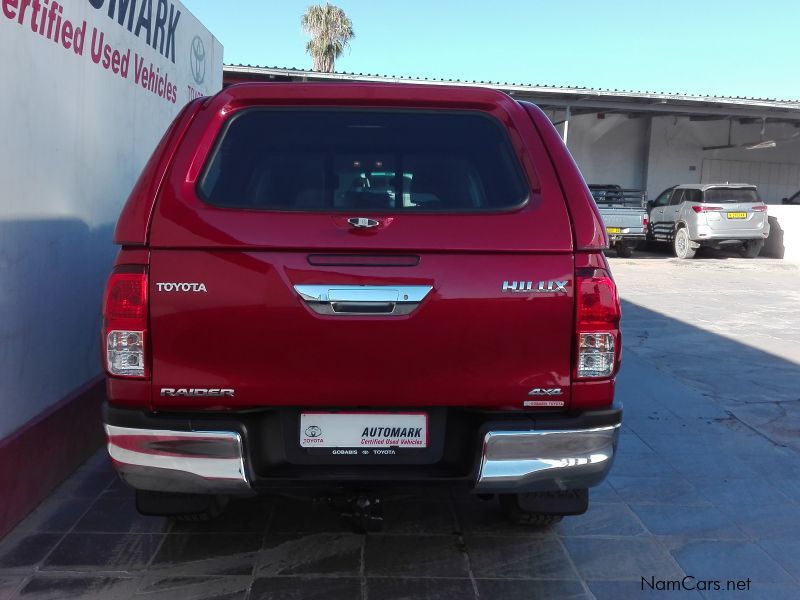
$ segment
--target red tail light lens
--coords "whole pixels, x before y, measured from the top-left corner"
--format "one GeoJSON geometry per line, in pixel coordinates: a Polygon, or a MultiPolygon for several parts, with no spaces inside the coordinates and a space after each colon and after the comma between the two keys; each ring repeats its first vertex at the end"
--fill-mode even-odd
{"type": "Polygon", "coordinates": [[[724,210],[722,207],[714,206],[692,205],[692,210],[696,213],[700,213],[720,211],[724,210]]]}
{"type": "Polygon", "coordinates": [[[647,216],[643,217],[643,228],[647,228],[649,224],[649,220],[647,216]]]}
{"type": "Polygon", "coordinates": [[[124,266],[116,268],[108,280],[103,309],[103,345],[105,349],[105,366],[109,375],[128,377],[145,377],[149,376],[146,353],[147,319],[147,298],[148,280],[145,266],[124,266]]]}
{"type": "Polygon", "coordinates": [[[765,205],[755,205],[757,206],[753,206],[750,210],[754,212],[763,212],[767,211],[767,206],[765,205]]]}
{"type": "Polygon", "coordinates": [[[621,315],[620,304],[615,284],[609,273],[603,269],[590,268],[578,270],[576,277],[576,317],[577,329],[575,378],[580,379],[610,378],[616,373],[619,364],[620,340],[619,324],[621,315]]]}

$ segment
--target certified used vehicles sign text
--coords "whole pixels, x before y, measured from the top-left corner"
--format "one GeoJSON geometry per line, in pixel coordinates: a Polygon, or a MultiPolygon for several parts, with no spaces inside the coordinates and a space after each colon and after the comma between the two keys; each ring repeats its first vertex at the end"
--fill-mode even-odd
{"type": "Polygon", "coordinates": [[[427,415],[422,413],[333,413],[303,412],[300,419],[300,445],[304,448],[425,448],[427,444],[427,415]]]}

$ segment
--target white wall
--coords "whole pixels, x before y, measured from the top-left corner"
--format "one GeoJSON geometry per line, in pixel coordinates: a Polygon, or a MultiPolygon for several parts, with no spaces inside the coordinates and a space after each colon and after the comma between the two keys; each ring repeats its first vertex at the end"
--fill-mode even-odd
{"type": "Polygon", "coordinates": [[[647,148],[647,118],[629,118],[623,115],[608,114],[601,120],[594,114],[574,116],[570,120],[568,138],[568,147],[580,168],[587,182],[591,184],[617,184],[623,187],[638,189],[643,185],[644,171],[647,148]]]}
{"type": "MultiPolygon", "coordinates": [[[[702,178],[704,161],[719,160],[749,163],[748,167],[732,171],[738,174],[747,173],[751,180],[741,182],[759,184],[760,193],[767,203],[778,203],[785,194],[784,190],[792,188],[791,176],[785,173],[800,164],[800,137],[788,142],[778,144],[775,148],[752,150],[737,148],[704,151],[702,147],[728,144],[728,121],[692,121],[684,117],[653,117],[649,151],[647,182],[649,197],[653,198],[669,186],[682,183],[700,183],[702,178]],[[764,168],[753,168],[753,163],[762,163],[764,168]],[[781,185],[773,185],[773,181],[786,181],[781,185]]],[[[734,122],[731,141],[736,144],[761,140],[761,123],[741,125],[734,122]]],[[[769,124],[765,132],[765,139],[775,139],[788,138],[800,131],[791,125],[769,124]]],[[[800,188],[798,180],[796,190],[800,188]]]]}
{"type": "Polygon", "coordinates": [[[41,14],[32,22],[31,5],[23,12],[17,0],[0,1],[0,71],[3,83],[0,105],[4,129],[0,144],[0,383],[0,439],[101,372],[98,342],[102,288],[116,251],[110,239],[120,208],[149,154],[174,116],[193,95],[213,93],[222,87],[222,46],[179,2],[152,0],[152,30],[158,21],[164,21],[163,32],[151,33],[157,49],[148,44],[145,23],[135,35],[141,1],[128,31],[126,14],[119,25],[115,12],[121,4],[110,0],[66,0],[60,17],[86,33],[78,35],[78,48],[54,42],[55,20],[50,39],[38,32],[41,14]],[[100,33],[110,48],[129,55],[127,73],[116,73],[93,60],[92,38],[97,49],[100,33]],[[137,65],[151,66],[167,78],[159,95],[137,83],[137,65]],[[205,55],[192,66],[194,37],[199,38],[205,55]],[[179,10],[173,38],[168,34],[170,14],[174,23],[179,10]]]}

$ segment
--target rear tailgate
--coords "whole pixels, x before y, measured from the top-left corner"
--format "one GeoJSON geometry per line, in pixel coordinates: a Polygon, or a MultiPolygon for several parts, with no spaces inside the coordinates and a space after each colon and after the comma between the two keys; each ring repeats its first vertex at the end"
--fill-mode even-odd
{"type": "Polygon", "coordinates": [[[198,116],[177,157],[152,219],[150,282],[153,408],[252,408],[264,406],[345,407],[464,406],[503,410],[568,405],[574,316],[572,236],[568,215],[550,161],[524,109],[506,96],[486,90],[434,90],[414,87],[344,86],[234,86],[221,94],[198,116]],[[504,165],[517,168],[522,195],[512,199],[514,189],[504,165]],[[230,114],[250,116],[238,133],[230,114]],[[242,151],[243,132],[254,132],[242,151]],[[291,106],[302,97],[304,114],[291,106]],[[486,127],[473,119],[493,119],[486,127]]]}

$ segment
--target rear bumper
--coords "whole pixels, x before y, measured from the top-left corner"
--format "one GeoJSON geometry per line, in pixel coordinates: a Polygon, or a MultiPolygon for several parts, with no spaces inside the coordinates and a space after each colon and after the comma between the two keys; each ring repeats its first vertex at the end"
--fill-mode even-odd
{"type": "Polygon", "coordinates": [[[637,242],[646,240],[646,235],[643,231],[639,233],[631,233],[607,234],[609,238],[610,243],[614,244],[623,241],[637,242]]]}
{"type": "Polygon", "coordinates": [[[275,415],[222,415],[221,419],[204,415],[158,415],[106,406],[104,412],[109,454],[121,478],[136,489],[170,492],[243,495],[257,493],[268,488],[292,487],[298,485],[326,487],[352,485],[442,484],[463,485],[479,493],[508,493],[589,488],[598,484],[608,475],[615,456],[622,411],[619,407],[567,416],[545,416],[533,418],[527,414],[469,414],[475,425],[471,430],[463,426],[463,415],[451,415],[455,437],[467,442],[457,445],[445,443],[441,455],[434,462],[418,461],[416,465],[389,461],[366,464],[343,459],[342,463],[327,462],[316,464],[307,460],[275,459],[273,467],[264,463],[263,454],[281,455],[280,444],[272,435],[267,444],[258,437],[275,415]]]}
{"type": "Polygon", "coordinates": [[[475,487],[475,492],[510,493],[558,489],[563,490],[589,488],[601,483],[610,470],[615,455],[620,424],[590,429],[529,431],[525,432],[491,431],[487,433],[483,443],[482,459],[475,487]]]}
{"type": "Polygon", "coordinates": [[[763,228],[723,229],[715,229],[707,225],[697,225],[693,231],[690,231],[692,240],[697,242],[712,241],[716,242],[729,241],[734,242],[745,241],[755,239],[764,239],[769,236],[770,228],[767,223],[763,228]]]}

